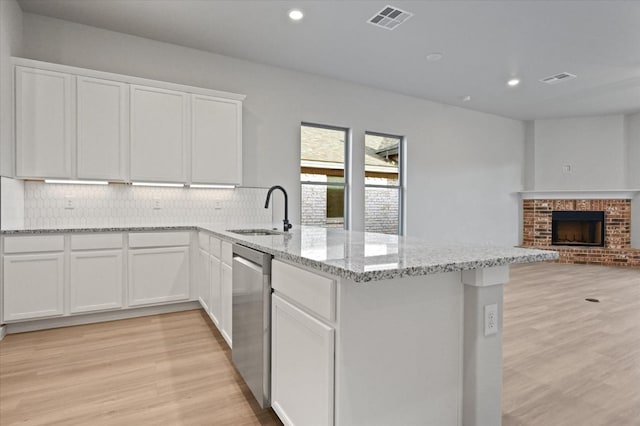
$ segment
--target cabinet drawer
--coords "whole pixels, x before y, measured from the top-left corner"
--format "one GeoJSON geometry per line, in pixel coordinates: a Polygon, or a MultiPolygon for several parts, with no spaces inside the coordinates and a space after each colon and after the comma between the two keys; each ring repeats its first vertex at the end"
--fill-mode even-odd
{"type": "Polygon", "coordinates": [[[35,236],[25,236],[5,237],[4,242],[4,253],[19,253],[42,252],[64,251],[64,235],[37,235],[35,236]]]}
{"type": "Polygon", "coordinates": [[[205,250],[208,254],[210,251],[209,236],[207,233],[203,232],[198,232],[198,240],[200,249],[205,250]]]}
{"type": "Polygon", "coordinates": [[[210,239],[210,254],[220,259],[221,255],[221,240],[215,237],[211,236],[210,239]]]}
{"type": "Polygon", "coordinates": [[[221,244],[221,258],[222,262],[230,266],[232,265],[233,261],[232,244],[226,241],[222,241],[221,244]]]}
{"type": "Polygon", "coordinates": [[[122,234],[119,233],[115,234],[97,234],[75,235],[71,235],[71,250],[83,250],[108,249],[123,248],[123,243],[122,234]]]}
{"type": "Polygon", "coordinates": [[[190,237],[189,232],[158,232],[156,233],[133,233],[129,234],[129,247],[133,248],[152,247],[175,246],[185,246],[189,245],[190,237]]]}
{"type": "Polygon", "coordinates": [[[277,291],[291,299],[299,303],[304,307],[323,317],[333,321],[335,318],[335,305],[336,283],[333,279],[310,272],[277,260],[272,261],[272,287],[277,291]]]}

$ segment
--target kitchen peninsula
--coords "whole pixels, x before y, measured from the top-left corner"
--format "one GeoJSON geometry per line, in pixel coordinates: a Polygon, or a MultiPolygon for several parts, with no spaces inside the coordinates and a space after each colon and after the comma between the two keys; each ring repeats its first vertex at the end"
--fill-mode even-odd
{"type": "MultiPolygon", "coordinates": [[[[38,239],[38,252],[52,250],[49,265],[63,265],[66,258],[77,256],[77,251],[100,248],[113,252],[118,246],[130,260],[127,268],[156,254],[190,256],[192,273],[185,276],[192,283],[180,291],[185,297],[147,298],[131,284],[139,277],[135,271],[123,275],[128,277],[129,306],[198,300],[201,273],[198,251],[220,256],[224,268],[225,246],[238,243],[273,255],[272,284],[274,289],[272,315],[272,406],[285,424],[370,425],[499,425],[501,421],[502,345],[502,286],[508,281],[509,264],[555,260],[557,252],[503,247],[433,246],[423,240],[387,235],[308,227],[296,227],[286,234],[259,236],[238,235],[227,230],[257,226],[200,224],[192,227],[97,228],[2,231],[5,295],[3,320],[7,320],[11,302],[7,297],[8,280],[21,271],[12,266],[12,259],[22,261],[33,256],[29,239],[38,239]],[[209,239],[223,242],[215,248],[209,239]],[[96,236],[102,238],[99,245],[92,243],[96,236]],[[181,249],[156,248],[170,245],[181,249]]],[[[57,321],[73,315],[65,301],[57,312],[48,315],[57,321]]],[[[69,297],[66,283],[61,283],[57,297],[69,297]]],[[[21,322],[9,319],[9,331],[21,322]]]]}

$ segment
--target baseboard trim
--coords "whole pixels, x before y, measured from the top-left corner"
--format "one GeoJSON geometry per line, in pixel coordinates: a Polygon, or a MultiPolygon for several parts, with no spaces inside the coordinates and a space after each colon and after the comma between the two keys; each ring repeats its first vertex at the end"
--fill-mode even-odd
{"type": "MultiPolygon", "coordinates": [[[[195,301],[190,302],[172,303],[172,304],[135,308],[123,310],[105,312],[85,314],[74,316],[44,319],[7,324],[1,328],[6,329],[5,334],[11,334],[79,325],[111,321],[154,315],[168,313],[190,310],[201,309],[199,302],[195,301]]],[[[0,329],[0,336],[2,336],[2,329],[0,329]]]]}
{"type": "Polygon", "coordinates": [[[6,325],[2,325],[1,327],[0,325],[0,342],[7,334],[7,327],[6,325]]]}

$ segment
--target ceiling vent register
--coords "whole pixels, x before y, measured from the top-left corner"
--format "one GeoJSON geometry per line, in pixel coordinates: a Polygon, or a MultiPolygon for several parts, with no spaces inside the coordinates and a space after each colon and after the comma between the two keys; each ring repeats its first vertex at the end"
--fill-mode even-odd
{"type": "Polygon", "coordinates": [[[553,85],[566,81],[571,80],[576,78],[578,76],[565,72],[558,74],[541,79],[540,81],[547,84],[553,85]]]}
{"type": "Polygon", "coordinates": [[[387,5],[387,6],[370,18],[367,22],[375,26],[389,30],[393,30],[413,16],[413,13],[407,12],[392,6],[387,5]]]}

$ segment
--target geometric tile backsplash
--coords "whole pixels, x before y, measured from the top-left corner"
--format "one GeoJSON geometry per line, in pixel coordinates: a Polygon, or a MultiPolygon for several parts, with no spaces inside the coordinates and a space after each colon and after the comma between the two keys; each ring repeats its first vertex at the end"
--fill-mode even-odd
{"type": "Polygon", "coordinates": [[[198,223],[272,223],[272,208],[265,209],[264,204],[267,192],[266,188],[207,189],[156,187],[135,187],[123,184],[93,185],[52,184],[26,181],[25,185],[24,202],[25,215],[24,226],[29,228],[103,227],[165,225],[194,225],[198,223]]]}

